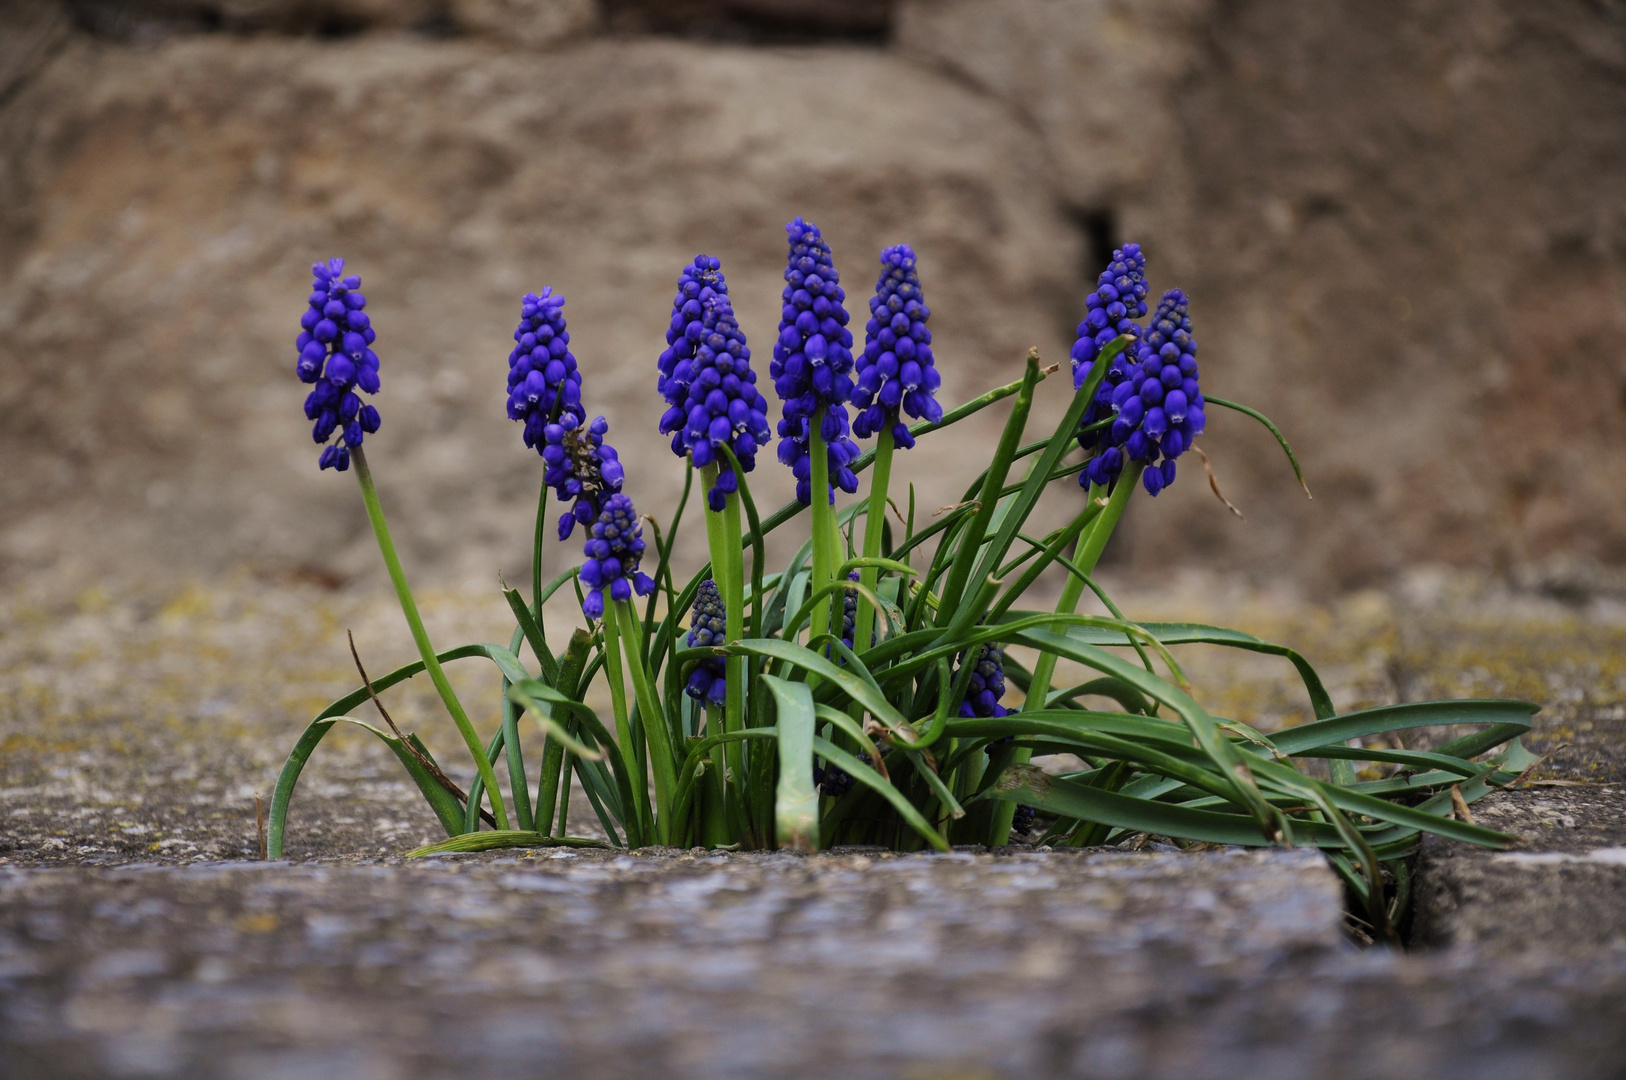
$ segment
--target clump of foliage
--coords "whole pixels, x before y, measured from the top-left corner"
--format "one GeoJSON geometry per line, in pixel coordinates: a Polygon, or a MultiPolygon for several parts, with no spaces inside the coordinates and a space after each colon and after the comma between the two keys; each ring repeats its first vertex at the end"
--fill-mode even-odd
{"type": "Polygon", "coordinates": [[[579,784],[612,845],[814,850],[837,842],[881,844],[904,850],[1006,844],[1048,819],[1044,843],[1108,845],[1140,833],[1232,845],[1311,845],[1323,849],[1383,934],[1406,897],[1406,860],[1424,831],[1493,847],[1510,841],[1452,812],[1515,778],[1533,760],[1518,742],[1537,706],[1494,699],[1413,703],[1339,714],[1312,666],[1292,649],[1221,627],[1129,620],[1091,575],[1137,488],[1156,497],[1217,406],[1261,421],[1299,468],[1279,430],[1252,409],[1203,393],[1186,294],[1169,290],[1146,323],[1145,257],[1127,244],[1101,274],[1073,349],[1070,405],[1052,432],[1028,442],[1030,411],[1053,371],[1030,353],[1021,378],[945,411],[915,254],[906,244],[886,248],[859,352],[831,251],[814,224],[791,222],[781,321],[767,370],[779,403],[777,459],[791,470],[797,498],[764,518],[746,481],[770,439],[768,410],[717,259],[702,255],[682,270],[655,382],[667,407],[657,423],[688,467],[682,497],[667,531],[637,514],[604,418],[589,422],[559,294],[526,295],[509,362],[507,409],[543,462],[529,595],[504,591],[516,623],[508,643],[432,647],[395,552],[361,443],[381,419],[357,394],[379,392],[379,364],[358,278],[342,276],[342,259],[317,265],[296,363],[324,468],[353,471],[421,659],[359,686],[315,717],[283,767],[272,803],[268,852],[280,857],[289,804],[305,761],[336,723],[362,724],[395,752],[451,838],[422,852],[604,843],[569,835],[570,791],[579,784]],[[1170,649],[1188,643],[1280,655],[1301,679],[1316,720],[1268,735],[1203,709],[1170,649]],[[926,521],[890,498],[897,452],[996,404],[1009,412],[987,468],[968,480],[963,501],[926,521]],[[352,715],[387,689],[427,671],[477,768],[469,792],[453,783],[417,736],[375,727],[352,715]],[[445,676],[442,664],[476,657],[497,665],[504,689],[496,731],[479,733],[445,676]],[[555,532],[562,543],[583,527],[582,561],[546,584],[541,573],[550,489],[568,507],[555,532]],[[1086,493],[1069,523],[1038,537],[1023,531],[1052,485],[1075,479],[1086,493]],[[710,564],[681,571],[671,558],[698,477],[710,564]],[[1431,752],[1363,748],[1361,738],[1443,724],[1473,729],[1431,752]],[[544,634],[543,605],[565,585],[575,589],[585,624],[557,649],[544,634]],[[766,567],[764,537],[794,522],[808,537],[784,567],[766,567]],[[1052,611],[1030,610],[1022,601],[1047,570],[1066,579],[1052,611]],[[1053,777],[1029,763],[1033,755],[1076,754],[1084,769],[1053,777]],[[540,768],[531,771],[520,738],[525,715],[541,733],[540,768]],[[606,679],[613,715],[607,724],[585,701],[597,678],[606,679]],[[1385,779],[1358,780],[1354,762],[1397,765],[1385,779]],[[1091,672],[1079,683],[1056,685],[1062,659],[1091,672]],[[1011,645],[1038,655],[1030,670],[1005,650],[1011,645]],[[1078,612],[1087,590],[1106,613],[1078,612]],[[1326,781],[1301,768],[1323,758],[1326,781]]]}

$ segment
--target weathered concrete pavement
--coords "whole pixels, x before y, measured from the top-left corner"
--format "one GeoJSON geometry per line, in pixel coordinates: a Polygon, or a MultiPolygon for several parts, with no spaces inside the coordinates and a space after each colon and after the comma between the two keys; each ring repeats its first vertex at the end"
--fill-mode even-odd
{"type": "Polygon", "coordinates": [[[1479,964],[1468,951],[1416,956],[1355,950],[1342,940],[1340,889],[1313,853],[1074,853],[892,857],[869,852],[815,857],[654,854],[632,856],[541,853],[420,863],[244,864],[107,871],[10,870],[0,880],[0,1069],[7,1077],[535,1077],[1170,1077],[1613,1077],[1626,1062],[1626,953],[1617,950],[1559,964],[1521,955],[1479,964]]]}

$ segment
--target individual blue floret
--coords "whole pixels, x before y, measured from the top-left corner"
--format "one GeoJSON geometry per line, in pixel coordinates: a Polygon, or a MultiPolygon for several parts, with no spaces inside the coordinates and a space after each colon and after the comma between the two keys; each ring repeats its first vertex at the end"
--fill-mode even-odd
{"type": "MultiPolygon", "coordinates": [[[[702,581],[698,587],[692,609],[687,644],[692,649],[724,644],[726,640],[726,610],[719,590],[714,580],[709,578],[702,581]]],[[[712,706],[722,706],[726,699],[726,660],[720,656],[699,661],[690,675],[686,688],[689,695],[712,706]]]]}
{"type": "Polygon", "coordinates": [[[912,449],[915,440],[899,414],[935,423],[942,419],[942,409],[935,396],[942,379],[934,365],[930,330],[925,326],[931,312],[924,302],[913,249],[907,244],[885,248],[881,256],[882,271],[870,302],[871,318],[867,324],[865,349],[857,360],[857,379],[852,401],[858,411],[852,423],[852,432],[864,439],[890,428],[897,448],[912,449]]]}
{"type": "Polygon", "coordinates": [[[570,337],[562,310],[565,299],[546,286],[540,295],[528,293],[523,298],[521,319],[513,335],[516,344],[509,356],[507,412],[511,419],[523,422],[524,445],[545,452],[544,426],[554,422],[569,430],[585,422],[586,416],[581,403],[581,377],[576,360],[568,348],[570,337]]]}
{"type": "Polygon", "coordinates": [[[381,421],[377,409],[369,404],[363,404],[356,390],[375,395],[380,388],[378,357],[370,347],[377,337],[364,310],[366,299],[359,290],[361,279],[356,275],[342,276],[344,259],[335,258],[312,265],[313,285],[296,343],[299,354],[295,370],[302,383],[315,384],[304,405],[307,419],[314,421],[313,441],[325,445],[319,457],[319,468],[345,471],[350,463],[350,450],[361,446],[365,435],[378,431],[381,421]],[[328,445],[335,432],[340,433],[337,441],[328,445]]]}
{"type": "Polygon", "coordinates": [[[588,589],[583,606],[583,613],[594,620],[604,615],[603,589],[608,588],[612,601],[628,601],[633,595],[646,596],[655,588],[653,580],[638,569],[645,547],[636,513],[630,497],[617,492],[606,499],[597,520],[593,523],[584,546],[585,561],[580,571],[580,580],[588,589]]]}
{"type": "Polygon", "coordinates": [[[756,387],[756,375],[750,366],[750,352],[731,307],[719,260],[700,254],[682,272],[666,337],[668,347],[658,359],[658,388],[669,407],[659,423],[662,434],[672,434],[672,451],[680,457],[688,455],[697,468],[717,462],[720,471],[708,495],[708,504],[713,511],[723,511],[727,495],[738,489],[738,477],[719,448],[728,446],[745,472],[753,471],[757,451],[770,439],[766,400],[756,387]]]}
{"type": "Polygon", "coordinates": [[[614,447],[603,442],[609,426],[604,417],[598,417],[590,424],[568,426],[562,421],[575,418],[574,412],[561,415],[561,421],[543,426],[541,453],[546,466],[544,482],[553,488],[561,501],[571,503],[571,508],[559,518],[558,539],[567,539],[578,522],[586,526],[592,524],[599,516],[607,498],[621,491],[625,473],[614,447]]]}
{"type": "Polygon", "coordinates": [[[847,325],[849,318],[843,305],[845,297],[827,245],[816,226],[799,218],[786,226],[789,245],[781,321],[769,370],[784,413],[778,425],[780,462],[790,466],[797,483],[797,496],[803,505],[811,505],[811,421],[823,410],[820,434],[826,443],[830,484],[825,498],[833,502],[834,487],[856,493],[858,480],[850,467],[860,454],[857,444],[848,437],[849,423],[845,404],[852,396],[852,337],[847,325]]]}

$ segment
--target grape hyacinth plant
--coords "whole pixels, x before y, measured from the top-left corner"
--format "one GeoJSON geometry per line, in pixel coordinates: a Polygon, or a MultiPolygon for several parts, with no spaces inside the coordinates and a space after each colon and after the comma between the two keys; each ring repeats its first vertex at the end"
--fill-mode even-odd
{"type": "Polygon", "coordinates": [[[336,724],[360,725],[383,742],[407,770],[449,838],[418,853],[523,846],[646,846],[815,850],[835,844],[879,844],[905,851],[1010,843],[1048,822],[1038,844],[1135,846],[1150,836],[1229,845],[1318,847],[1345,882],[1376,938],[1389,935],[1409,896],[1407,861],[1425,833],[1498,848],[1512,840],[1453,811],[1514,780],[1537,759],[1519,744],[1537,706],[1502,700],[1415,702],[1340,713],[1310,661],[1290,648],[1218,626],[1133,620],[1092,575],[1136,491],[1159,493],[1215,408],[1261,422],[1300,470],[1283,436],[1262,414],[1199,387],[1187,294],[1169,289],[1145,326],[1148,259],[1133,243],[1117,250],[1088,299],[1068,381],[1031,351],[1013,380],[945,410],[913,249],[887,246],[856,378],[843,290],[820,230],[799,218],[789,224],[790,250],[770,377],[783,404],[777,452],[792,474],[751,474],[769,431],[719,261],[701,255],[682,271],[646,421],[670,437],[685,479],[666,526],[633,510],[639,470],[624,470],[601,417],[590,424],[557,293],[527,294],[508,367],[507,408],[541,458],[530,597],[503,588],[514,621],[506,644],[431,645],[395,551],[362,443],[380,424],[356,393],[378,393],[378,360],[357,279],[337,260],[319,264],[298,341],[298,378],[313,386],[306,405],[327,468],[353,472],[418,654],[320,711],[291,751],[272,798],[267,854],[281,856],[292,798],[305,763],[336,724]],[[1268,732],[1212,712],[1174,654],[1195,647],[1241,649],[1286,659],[1303,692],[1305,722],[1268,732]],[[887,494],[894,451],[996,407],[1004,427],[962,500],[921,522],[911,493],[906,514],[887,494]],[[388,721],[379,696],[426,672],[468,755],[464,791],[423,740],[388,721]],[[501,674],[500,720],[481,731],[448,682],[443,665],[477,659],[501,674]],[[685,509],[698,482],[709,562],[679,565],[685,509]],[[1394,748],[1391,732],[1446,724],[1455,736],[1426,753],[1394,748]],[[550,492],[569,505],[557,535],[585,526],[580,558],[543,529],[550,492]],[[788,563],[767,567],[767,536],[801,528],[788,563]],[[1053,429],[1030,430],[1039,395],[1052,395],[1061,415],[1053,429]],[[746,476],[787,495],[779,509],[761,515],[746,476]],[[597,825],[572,829],[571,792],[586,796],[597,825]],[[544,624],[567,616],[578,625],[562,647],[549,643],[544,624]],[[848,437],[847,403],[860,409],[851,431],[877,442],[865,453],[848,437]],[[1076,763],[1054,776],[1030,761],[1035,754],[1076,763]],[[550,601],[567,586],[581,598],[576,611],[550,601]],[[374,701],[388,731],[354,715],[374,701]],[[606,723],[593,705],[602,685],[614,716],[606,723]],[[866,473],[870,490],[838,507],[834,491],[856,494],[866,473]],[[563,567],[544,585],[545,548],[563,567]],[[1044,611],[1033,603],[1042,588],[1060,596],[1044,611]]]}

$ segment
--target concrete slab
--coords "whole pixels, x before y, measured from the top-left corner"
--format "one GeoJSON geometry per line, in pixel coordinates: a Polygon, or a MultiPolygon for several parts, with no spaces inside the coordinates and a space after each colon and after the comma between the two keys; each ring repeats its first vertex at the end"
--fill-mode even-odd
{"type": "Polygon", "coordinates": [[[1581,957],[1604,951],[1626,956],[1626,787],[1616,784],[1564,784],[1543,786],[1489,796],[1472,810],[1480,823],[1521,836],[1522,846],[1509,852],[1493,852],[1431,837],[1425,841],[1418,867],[1419,888],[1413,934],[1414,947],[1457,945],[1498,957],[1527,953],[1581,957]]]}
{"type": "Polygon", "coordinates": [[[1488,968],[1353,949],[1342,940],[1340,888],[1313,852],[966,854],[898,857],[872,852],[812,856],[660,853],[457,857],[425,863],[221,864],[144,869],[0,871],[0,1072],[9,1077],[534,1077],[792,1078],[1199,1077],[1612,1077],[1626,1062],[1626,1036],[1611,1020],[1626,1006],[1626,955],[1554,967],[1517,963],[1488,968]]]}

